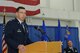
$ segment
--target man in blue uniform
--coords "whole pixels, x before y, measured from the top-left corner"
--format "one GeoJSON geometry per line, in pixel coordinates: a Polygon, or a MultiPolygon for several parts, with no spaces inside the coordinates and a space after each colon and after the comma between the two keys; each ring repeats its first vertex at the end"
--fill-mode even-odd
{"type": "Polygon", "coordinates": [[[5,27],[5,40],[7,44],[8,48],[8,53],[18,53],[19,49],[22,53],[24,53],[25,47],[24,46],[29,44],[32,43],[30,39],[29,40],[28,28],[27,24],[24,22],[26,15],[26,11],[24,7],[18,7],[16,10],[16,18],[12,20],[8,21],[8,22],[5,27]]]}
{"type": "Polygon", "coordinates": [[[73,46],[72,41],[69,40],[68,43],[68,47],[64,49],[64,53],[78,53],[77,49],[74,47],[73,46]]]}

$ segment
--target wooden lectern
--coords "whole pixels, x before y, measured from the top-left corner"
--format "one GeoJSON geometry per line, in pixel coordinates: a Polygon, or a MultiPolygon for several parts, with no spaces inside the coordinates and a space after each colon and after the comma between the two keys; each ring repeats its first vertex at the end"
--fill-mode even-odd
{"type": "MultiPolygon", "coordinates": [[[[40,41],[41,42],[36,42],[25,46],[26,49],[27,50],[23,52],[26,53],[62,53],[62,47],[61,49],[62,42],[58,41],[59,42],[55,41],[57,42],[52,42],[40,41]]],[[[20,50],[19,53],[21,53],[20,50]]]]}

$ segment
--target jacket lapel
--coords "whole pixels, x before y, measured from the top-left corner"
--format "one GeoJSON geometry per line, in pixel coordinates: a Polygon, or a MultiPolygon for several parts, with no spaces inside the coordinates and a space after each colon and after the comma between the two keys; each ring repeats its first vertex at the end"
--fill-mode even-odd
{"type": "Polygon", "coordinates": [[[18,26],[23,33],[25,33],[23,28],[19,21],[15,18],[16,23],[17,21],[18,26]]]}

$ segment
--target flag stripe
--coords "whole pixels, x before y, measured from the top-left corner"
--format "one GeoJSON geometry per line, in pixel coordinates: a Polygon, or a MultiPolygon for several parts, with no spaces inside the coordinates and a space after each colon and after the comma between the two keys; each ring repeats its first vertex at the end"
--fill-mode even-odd
{"type": "Polygon", "coordinates": [[[2,36],[2,40],[4,37],[5,36],[2,36]]]}
{"type": "Polygon", "coordinates": [[[33,5],[26,5],[19,3],[18,3],[11,1],[7,2],[9,1],[3,1],[5,2],[0,2],[0,6],[4,6],[17,8],[17,7],[21,6],[25,7],[26,10],[30,10],[33,11],[34,9],[34,11],[38,9],[40,9],[39,5],[31,6],[33,5]]]}
{"type": "Polygon", "coordinates": [[[5,53],[7,50],[7,45],[4,38],[4,34],[3,36],[2,43],[2,53],[5,53]]]}
{"type": "Polygon", "coordinates": [[[6,42],[5,43],[5,39],[2,44],[2,47],[5,46],[6,42]]]}
{"type": "Polygon", "coordinates": [[[40,4],[40,0],[33,0],[33,1],[32,0],[29,0],[27,1],[28,3],[31,3],[31,4],[28,4],[26,3],[26,4],[24,2],[27,2],[23,0],[14,0],[14,1],[2,1],[0,2],[0,12],[3,12],[4,7],[6,8],[6,12],[9,12],[9,13],[15,13],[16,12],[16,9],[17,7],[22,6],[25,7],[26,11],[27,11],[27,14],[29,16],[35,15],[40,13],[40,7],[39,4],[40,4]],[[36,5],[33,4],[36,3],[36,5]],[[28,2],[31,1],[31,2],[28,2]],[[14,1],[16,1],[14,2],[14,1]],[[20,2],[18,3],[18,2],[20,2]],[[24,2],[23,2],[24,1],[24,2]]]}
{"type": "MultiPolygon", "coordinates": [[[[13,13],[17,12],[16,11],[16,8],[12,7],[10,7],[0,6],[0,12],[3,12],[3,9],[6,8],[6,12],[13,13]]],[[[26,10],[27,13],[25,14],[29,16],[35,15],[40,13],[40,9],[39,9],[35,11],[32,11],[26,10]]]]}
{"type": "Polygon", "coordinates": [[[7,53],[6,50],[7,52],[6,48],[7,50],[7,46],[3,51],[2,53],[7,53]]]}
{"type": "Polygon", "coordinates": [[[14,2],[25,4],[30,5],[36,5],[40,4],[40,0],[14,0],[14,2]]]}
{"type": "MultiPolygon", "coordinates": [[[[6,47],[7,48],[7,44],[5,42],[3,49],[3,51],[6,47]]],[[[6,50],[7,50],[8,49],[6,49],[6,50]]]]}
{"type": "Polygon", "coordinates": [[[3,53],[7,50],[7,45],[5,44],[2,50],[3,53]]]}
{"type": "Polygon", "coordinates": [[[2,43],[2,47],[5,43],[5,42],[3,39],[2,43]]]}

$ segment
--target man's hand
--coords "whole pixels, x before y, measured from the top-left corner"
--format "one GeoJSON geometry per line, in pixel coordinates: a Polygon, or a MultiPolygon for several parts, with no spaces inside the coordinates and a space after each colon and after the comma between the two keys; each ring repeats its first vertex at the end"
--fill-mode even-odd
{"type": "Polygon", "coordinates": [[[25,49],[25,46],[23,45],[19,45],[18,48],[19,49],[21,53],[24,53],[25,49]]]}

